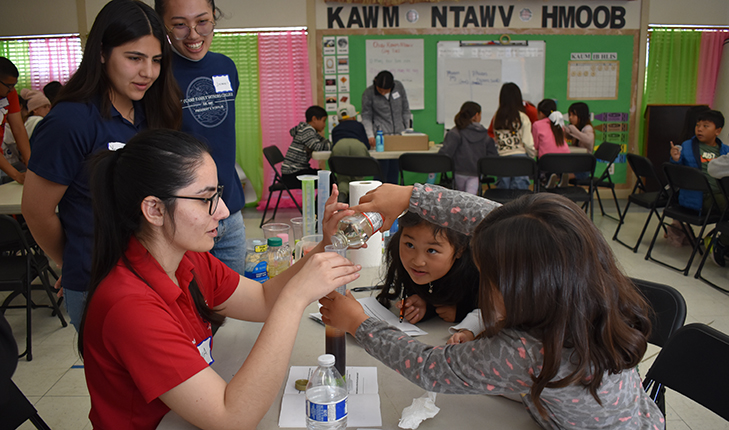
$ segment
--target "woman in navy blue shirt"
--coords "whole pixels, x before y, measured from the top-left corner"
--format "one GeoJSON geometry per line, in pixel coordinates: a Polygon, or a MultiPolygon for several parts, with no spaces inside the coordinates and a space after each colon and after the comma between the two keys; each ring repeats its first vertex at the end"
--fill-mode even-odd
{"type": "Polygon", "coordinates": [[[171,55],[163,24],[152,8],[139,1],[112,0],[101,9],[91,29],[81,65],[60,93],[56,105],[37,128],[32,139],[34,151],[29,163],[22,203],[22,212],[34,237],[43,250],[63,269],[63,275],[56,287],[63,287],[66,306],[72,324],[78,328],[89,282],[93,233],[93,222],[87,160],[94,153],[119,147],[141,130],[147,128],[179,128],[181,115],[180,92],[171,73],[170,59],[171,55]]]}

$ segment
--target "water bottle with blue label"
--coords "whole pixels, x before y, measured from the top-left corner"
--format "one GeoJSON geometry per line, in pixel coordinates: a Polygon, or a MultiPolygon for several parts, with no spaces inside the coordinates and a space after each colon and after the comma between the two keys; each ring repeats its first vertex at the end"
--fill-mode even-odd
{"type": "Polygon", "coordinates": [[[267,244],[263,240],[257,239],[253,239],[248,243],[245,264],[244,277],[251,279],[264,284],[269,278],[268,273],[268,264],[266,256],[267,244]]]}
{"type": "Polygon", "coordinates": [[[318,367],[311,376],[306,387],[306,421],[308,430],[345,430],[347,426],[348,404],[348,392],[346,384],[342,376],[335,367],[335,356],[330,354],[325,354],[318,357],[318,367]]]}
{"type": "Polygon", "coordinates": [[[376,137],[376,152],[384,152],[384,135],[382,131],[383,130],[377,130],[376,137]]]}

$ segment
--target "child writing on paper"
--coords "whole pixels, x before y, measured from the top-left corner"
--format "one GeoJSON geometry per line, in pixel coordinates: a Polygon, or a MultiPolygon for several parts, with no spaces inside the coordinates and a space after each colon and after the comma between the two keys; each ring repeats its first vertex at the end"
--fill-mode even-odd
{"type": "Polygon", "coordinates": [[[467,194],[436,187],[384,185],[362,198],[353,210],[382,212],[386,228],[398,211],[409,208],[431,218],[435,222],[470,234],[474,259],[480,273],[479,305],[486,330],[474,342],[434,347],[422,344],[383,323],[370,320],[352,296],[333,293],[320,300],[323,322],[352,333],[366,351],[414,383],[432,392],[499,395],[519,394],[534,420],[543,428],[659,429],[664,427],[664,419],[657,406],[644,391],[635,367],[644,356],[651,327],[648,304],[630,281],[619,269],[612,251],[601,233],[577,205],[562,196],[547,193],[531,194],[489,212],[489,202],[467,194]]]}
{"type": "Polygon", "coordinates": [[[381,291],[377,298],[388,309],[392,300],[396,300],[396,306],[402,309],[403,288],[405,300],[404,316],[407,321],[413,324],[436,315],[448,322],[460,321],[478,305],[478,272],[473,262],[468,237],[462,233],[434,224],[414,213],[408,212],[399,219],[399,230],[392,238],[386,251],[386,264],[387,270],[384,284],[389,287],[381,291]]]}

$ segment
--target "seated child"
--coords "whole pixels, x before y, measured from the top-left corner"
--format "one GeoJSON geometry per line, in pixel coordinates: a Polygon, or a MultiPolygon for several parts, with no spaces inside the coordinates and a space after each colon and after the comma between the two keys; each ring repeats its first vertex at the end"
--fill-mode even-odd
{"type": "MultiPolygon", "coordinates": [[[[563,124],[563,115],[557,109],[556,102],[552,99],[544,99],[537,105],[538,115],[538,120],[532,124],[532,132],[537,158],[549,153],[566,154],[570,153],[569,146],[565,143],[563,124]]],[[[546,188],[554,188],[561,179],[555,174],[551,174],[546,188]]],[[[562,180],[566,183],[568,176],[562,180]]],[[[564,177],[569,175],[562,175],[564,177]]]]}
{"type": "Polygon", "coordinates": [[[383,289],[377,298],[386,307],[390,307],[390,300],[395,300],[397,308],[401,307],[404,288],[405,305],[404,318],[412,324],[436,315],[448,322],[459,322],[478,305],[478,289],[479,275],[471,256],[468,236],[432,223],[415,213],[408,212],[399,219],[399,230],[392,238],[388,246],[386,256],[387,271],[384,283],[390,289],[383,289]]]}
{"type": "Polygon", "coordinates": [[[425,345],[383,322],[368,317],[349,291],[346,296],[334,292],[319,300],[324,323],[351,333],[367,352],[415,384],[429,391],[456,394],[518,395],[538,425],[544,429],[587,428],[622,429],[657,429],[665,427],[665,420],[656,404],[643,389],[636,367],[644,356],[651,327],[648,304],[629,279],[621,272],[609,245],[600,231],[577,205],[564,197],[550,193],[531,194],[489,211],[489,201],[468,194],[433,186],[400,187],[386,184],[364,197],[352,210],[381,212],[387,227],[394,217],[405,209],[423,214],[436,223],[471,235],[473,258],[480,272],[479,300],[485,331],[472,342],[442,346],[425,345]]]}
{"type": "MultiPolygon", "coordinates": [[[[725,201],[717,183],[707,172],[709,162],[715,158],[729,153],[729,146],[725,145],[718,137],[724,125],[724,117],[721,112],[714,110],[709,110],[698,114],[695,129],[695,136],[678,146],[671,143],[670,153],[671,157],[671,162],[699,169],[708,177],[714,196],[721,202],[725,201]]],[[[679,194],[679,205],[698,211],[708,209],[711,204],[711,196],[703,196],[701,192],[681,190],[679,194]]]]}
{"type": "Polygon", "coordinates": [[[478,167],[478,159],[490,156],[499,156],[494,140],[489,136],[487,131],[481,124],[481,106],[477,103],[469,101],[463,104],[454,119],[455,127],[449,130],[438,153],[447,155],[452,158],[454,163],[456,188],[476,195],[480,186],[478,167]]]}
{"type": "Polygon", "coordinates": [[[315,151],[326,151],[331,149],[331,143],[323,134],[328,116],[325,110],[319,106],[312,106],[307,109],[305,114],[306,122],[301,122],[290,130],[290,133],[293,138],[292,142],[285,156],[281,169],[283,182],[290,188],[300,188],[300,181],[296,176],[312,174],[316,176],[318,169],[313,168],[308,164],[311,157],[311,153],[315,151]]]}
{"type": "MultiPolygon", "coordinates": [[[[369,150],[370,146],[364,126],[357,119],[357,113],[355,107],[350,104],[340,105],[338,110],[339,124],[332,129],[331,135],[333,143],[332,146],[332,156],[345,156],[366,157],[370,157],[369,150]]],[[[337,182],[339,189],[339,202],[349,202],[349,182],[362,180],[364,177],[354,177],[338,174],[337,177],[337,182]]]]}

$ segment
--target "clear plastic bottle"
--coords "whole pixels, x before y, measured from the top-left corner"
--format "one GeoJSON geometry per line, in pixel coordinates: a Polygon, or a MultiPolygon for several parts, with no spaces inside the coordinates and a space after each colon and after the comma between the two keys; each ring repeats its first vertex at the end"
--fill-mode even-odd
{"type": "Polygon", "coordinates": [[[262,240],[258,239],[254,239],[249,242],[247,249],[248,249],[245,261],[245,268],[244,277],[263,283],[269,280],[266,256],[267,244],[262,240]]]}
{"type": "Polygon", "coordinates": [[[334,366],[336,358],[330,354],[325,354],[318,357],[318,367],[310,377],[306,389],[306,421],[308,430],[344,430],[347,426],[348,404],[348,391],[345,381],[334,366]]]}
{"type": "Polygon", "coordinates": [[[354,248],[360,248],[366,243],[373,234],[380,230],[383,224],[382,216],[376,212],[368,212],[364,213],[359,213],[345,217],[339,221],[337,233],[331,238],[332,244],[337,248],[343,248],[347,247],[354,248]]]}
{"type": "Polygon", "coordinates": [[[376,135],[376,152],[384,152],[384,136],[382,130],[377,130],[376,135]]]}
{"type": "Polygon", "coordinates": [[[268,277],[272,278],[289,268],[291,259],[290,252],[287,247],[282,246],[283,242],[281,237],[270,237],[267,242],[268,248],[266,258],[268,266],[268,277]]]}

